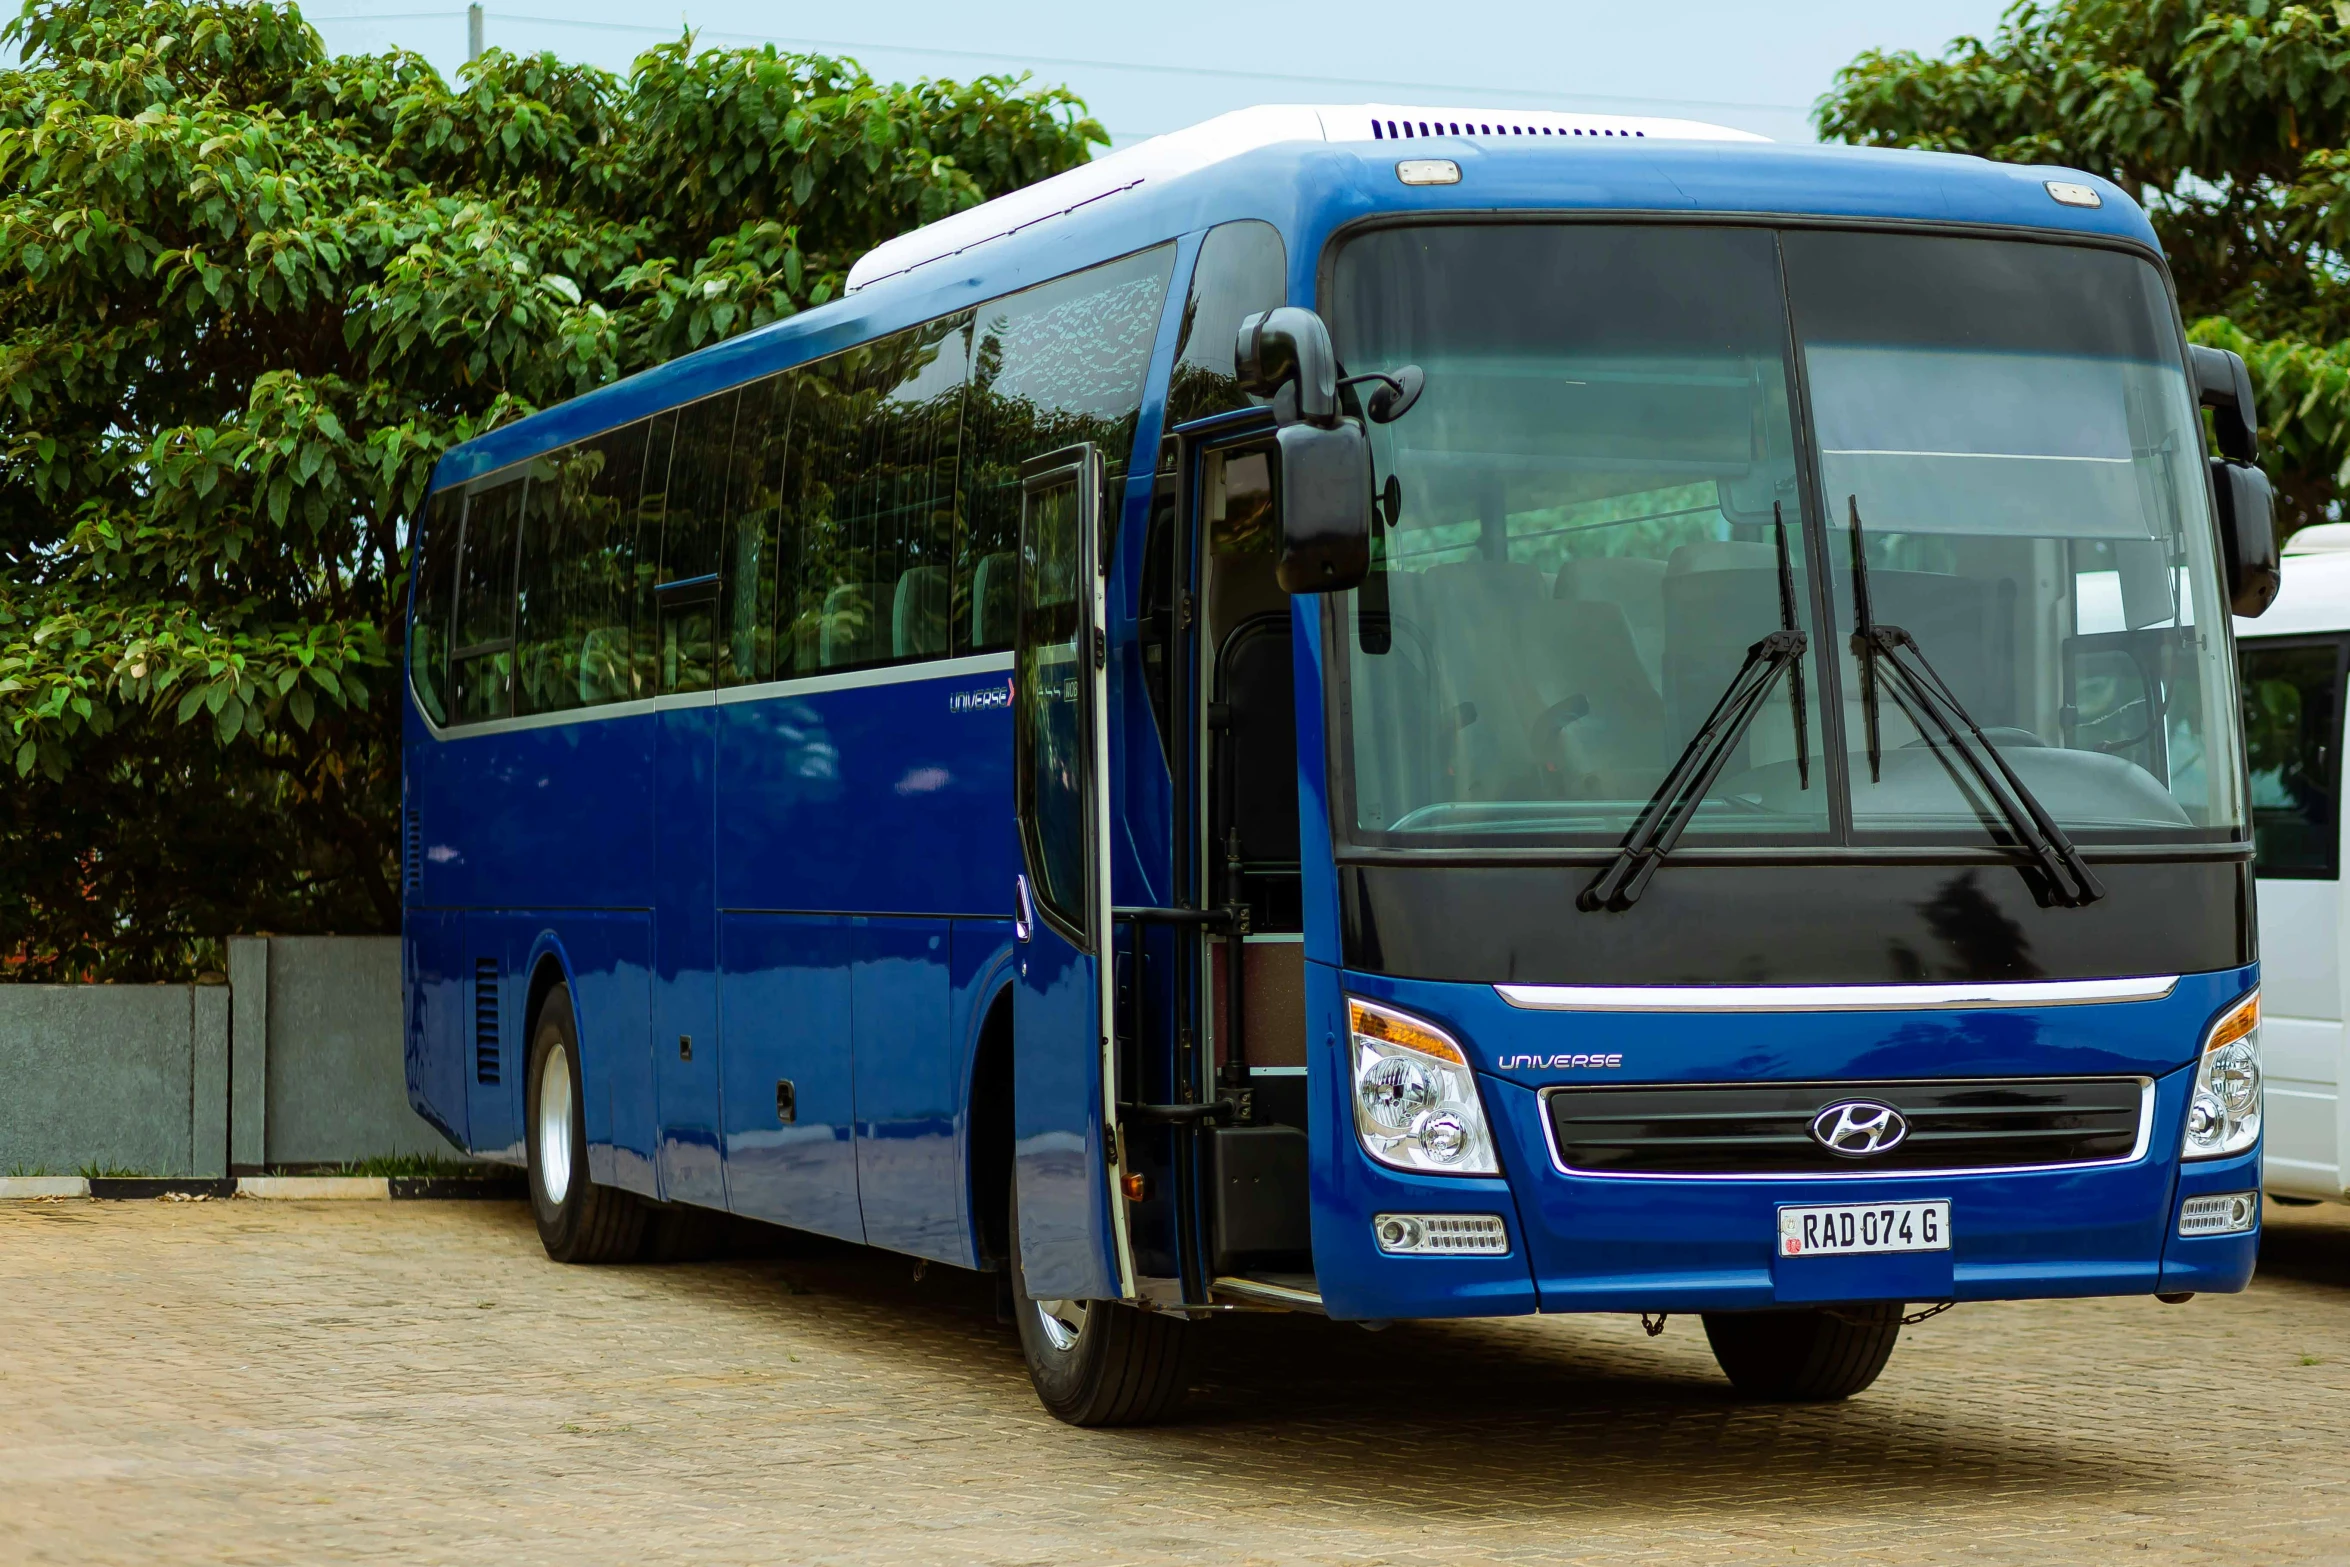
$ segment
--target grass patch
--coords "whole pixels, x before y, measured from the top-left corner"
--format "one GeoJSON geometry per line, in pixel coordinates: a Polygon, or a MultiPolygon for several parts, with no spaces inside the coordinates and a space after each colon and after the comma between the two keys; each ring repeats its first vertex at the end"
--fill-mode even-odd
{"type": "Polygon", "coordinates": [[[509,1167],[432,1154],[381,1155],[345,1163],[271,1166],[267,1173],[277,1175],[461,1179],[511,1179],[519,1172],[509,1167]]]}
{"type": "Polygon", "coordinates": [[[46,1178],[52,1173],[44,1166],[19,1161],[10,1165],[4,1174],[9,1178],[46,1178]]]}
{"type": "Polygon", "coordinates": [[[77,1173],[86,1180],[110,1179],[134,1179],[147,1178],[148,1172],[136,1168],[89,1162],[80,1166],[77,1173]]]}

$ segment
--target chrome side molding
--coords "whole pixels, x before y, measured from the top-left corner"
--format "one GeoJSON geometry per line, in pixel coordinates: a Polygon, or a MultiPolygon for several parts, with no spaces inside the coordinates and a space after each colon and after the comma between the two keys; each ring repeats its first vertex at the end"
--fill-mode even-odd
{"type": "Polygon", "coordinates": [[[1747,1012],[1940,1010],[2039,1007],[2160,1000],[2174,991],[2179,975],[2082,980],[1876,985],[1737,987],[1629,987],[1498,984],[1493,988],[1511,1006],[1531,1010],[1610,1012],[1747,1012]]]}

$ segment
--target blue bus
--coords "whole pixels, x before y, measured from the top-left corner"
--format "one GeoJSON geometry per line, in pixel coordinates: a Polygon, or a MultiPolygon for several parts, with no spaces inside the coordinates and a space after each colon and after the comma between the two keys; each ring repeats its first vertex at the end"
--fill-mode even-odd
{"type": "Polygon", "coordinates": [[[1912,1308],[1995,1299],[2241,1290],[2258,1246],[2261,1089],[2248,818],[2230,623],[2275,592],[2271,505],[2243,363],[2187,343],[2154,232],[2124,192],[2088,174],[1939,155],[1778,145],[1685,121],[1369,106],[1247,110],[1110,156],[883,244],[856,264],[842,298],[478,437],[440,463],[419,528],[404,731],[406,1067],[414,1106],[470,1154],[525,1165],[546,1251],[583,1264],[676,1250],[720,1212],[996,1274],[1043,1403],[1080,1425],[1148,1421],[1180,1399],[1189,1347],[1225,1312],[1288,1309],[1359,1321],[1544,1312],[1695,1313],[1734,1389],[1756,1399],[1836,1399],[1871,1384],[1912,1308]]]}

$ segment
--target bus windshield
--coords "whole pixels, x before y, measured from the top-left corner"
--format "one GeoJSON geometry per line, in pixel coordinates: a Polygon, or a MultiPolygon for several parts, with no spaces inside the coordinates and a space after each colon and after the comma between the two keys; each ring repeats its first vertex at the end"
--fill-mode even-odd
{"type": "Polygon", "coordinates": [[[1801,631],[1807,648],[1731,753],[1686,829],[1697,843],[1981,842],[2009,831],[1946,738],[1859,670],[1853,649],[1857,539],[1875,624],[1899,627],[2056,823],[2085,842],[2228,840],[2242,835],[2226,623],[2197,428],[2165,288],[2153,265],[2117,251],[2003,240],[1714,226],[1523,223],[1384,228],[1347,240],[1337,256],[1329,316],[1348,368],[1421,364],[1428,390],[1408,416],[1372,431],[1384,496],[1371,579],[1344,599],[1345,655],[1337,664],[1343,808],[1358,844],[1401,849],[1551,841],[1589,847],[1622,837],[1762,638],[1801,631]]]}

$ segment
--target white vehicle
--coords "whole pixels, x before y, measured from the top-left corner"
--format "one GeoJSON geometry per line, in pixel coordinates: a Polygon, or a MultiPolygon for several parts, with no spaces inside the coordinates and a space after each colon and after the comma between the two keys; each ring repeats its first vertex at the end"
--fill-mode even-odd
{"type": "Polygon", "coordinates": [[[2260,620],[2236,620],[2256,835],[2256,892],[2263,995],[2262,1055],[2266,1086],[2265,1186],[2283,1200],[2350,1200],[2350,1105],[2342,1093],[2346,1073],[2345,990],[2342,817],[2339,805],[2345,660],[2350,654],[2350,523],[2303,528],[2285,547],[2280,596],[2260,620]]]}

